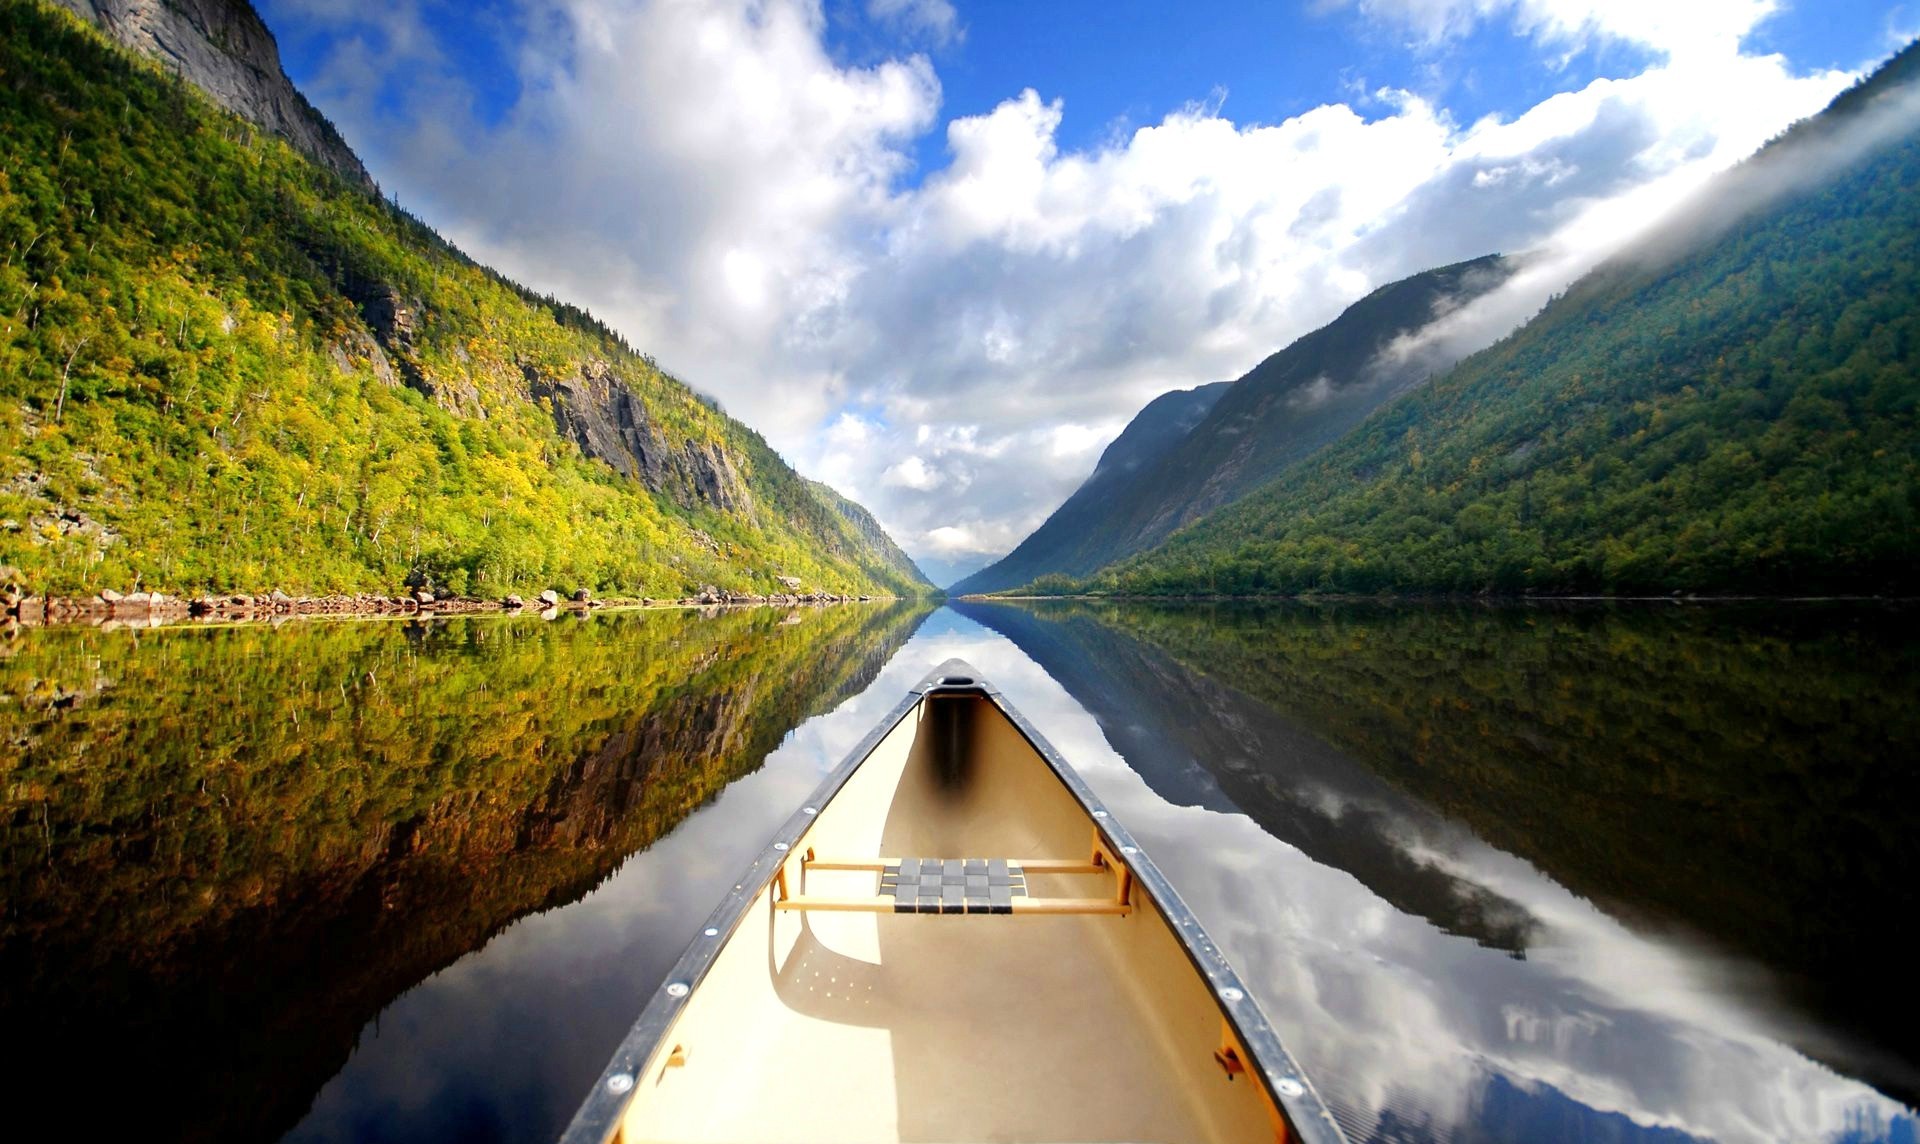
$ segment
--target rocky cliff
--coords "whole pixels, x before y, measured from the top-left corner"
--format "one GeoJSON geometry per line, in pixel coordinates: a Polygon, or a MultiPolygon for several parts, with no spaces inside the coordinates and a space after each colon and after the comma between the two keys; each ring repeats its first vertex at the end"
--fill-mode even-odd
{"type": "Polygon", "coordinates": [[[275,38],[247,0],[53,0],[101,28],[120,44],[153,58],[205,92],[221,106],[290,141],[296,148],[353,183],[372,190],[374,181],[334,126],[297,90],[283,71],[275,38]]]}

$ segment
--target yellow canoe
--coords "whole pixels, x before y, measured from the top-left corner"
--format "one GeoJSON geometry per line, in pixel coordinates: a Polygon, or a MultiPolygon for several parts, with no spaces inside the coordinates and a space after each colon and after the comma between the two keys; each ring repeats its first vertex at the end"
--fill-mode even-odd
{"type": "Polygon", "coordinates": [[[665,1141],[753,1142],[946,1141],[1293,1141],[1339,1144],[1341,1132],[1234,972],[1148,857],[1044,738],[963,661],[951,660],[929,675],[866,737],[781,830],[717,909],[641,1015],[567,1128],[563,1144],[665,1141]]]}

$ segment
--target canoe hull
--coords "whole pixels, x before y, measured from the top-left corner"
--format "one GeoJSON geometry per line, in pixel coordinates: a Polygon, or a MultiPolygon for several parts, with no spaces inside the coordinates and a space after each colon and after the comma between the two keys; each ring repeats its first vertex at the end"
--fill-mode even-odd
{"type": "Polygon", "coordinates": [[[672,1140],[1339,1140],[1338,1131],[1225,961],[1139,847],[1043,738],[964,664],[949,662],[908,695],[781,830],[659,991],[569,1129],[569,1142],[672,1140]]]}

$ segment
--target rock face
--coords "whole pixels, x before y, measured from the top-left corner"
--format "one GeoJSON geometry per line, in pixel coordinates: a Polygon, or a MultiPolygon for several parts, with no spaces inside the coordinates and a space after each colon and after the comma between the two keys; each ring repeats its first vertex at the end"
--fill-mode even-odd
{"type": "Polygon", "coordinates": [[[687,507],[704,504],[729,512],[750,512],[754,500],[730,453],[718,445],[689,441],[677,448],[669,443],[641,400],[606,361],[588,360],[571,376],[551,377],[532,365],[523,365],[529,396],[549,409],[560,432],[575,441],[585,454],[603,461],[616,470],[687,507]]]}
{"type": "Polygon", "coordinates": [[[295,88],[282,69],[275,38],[247,0],[57,0],[62,6],[99,26],[117,42],[155,59],[197,86],[223,107],[288,140],[293,146],[353,183],[374,191],[373,179],[333,125],[295,88]]]}

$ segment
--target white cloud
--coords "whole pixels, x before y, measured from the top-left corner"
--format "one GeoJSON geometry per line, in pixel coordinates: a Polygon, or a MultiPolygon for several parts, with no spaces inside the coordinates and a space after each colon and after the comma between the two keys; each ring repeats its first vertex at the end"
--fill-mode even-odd
{"type": "Polygon", "coordinates": [[[949,0],[867,0],[866,11],[870,18],[914,34],[922,35],[937,45],[944,45],[962,37],[963,33],[957,12],[949,0]]]}
{"type": "Polygon", "coordinates": [[[1053,426],[1049,431],[1051,453],[1056,459],[1077,461],[1082,458],[1093,459],[1114,434],[1104,428],[1070,423],[1053,426]]]}
{"type": "Polygon", "coordinates": [[[1628,42],[1672,56],[1724,55],[1737,51],[1740,40],[1762,20],[1779,8],[1779,0],[1336,0],[1335,7],[1353,3],[1365,16],[1410,32],[1417,44],[1431,49],[1466,35],[1478,25],[1493,20],[1510,20],[1516,31],[1550,47],[1576,51],[1596,36],[1628,42]]]}
{"type": "MultiPolygon", "coordinates": [[[[1504,18],[1551,53],[1601,35],[1653,48],[1657,59],[1638,74],[1559,93],[1514,117],[1460,124],[1443,108],[1402,90],[1316,107],[1272,125],[1233,122],[1216,99],[1081,151],[1060,146],[1064,103],[1032,89],[944,126],[949,161],[909,186],[913,143],[938,128],[939,82],[927,58],[908,54],[867,67],[842,66],[826,49],[823,9],[807,0],[651,0],[617,8],[582,0],[521,0],[520,100],[498,124],[475,123],[458,84],[425,68],[410,121],[395,126],[340,64],[324,96],[381,179],[476,256],[535,286],[581,302],[762,431],[803,469],[868,504],[909,551],[954,560],[1006,551],[1070,493],[1132,413],[1161,391],[1234,377],[1377,285],[1428,267],[1497,251],[1539,253],[1498,295],[1449,318],[1448,344],[1468,348],[1511,327],[1546,296],[1795,118],[1812,112],[1852,77],[1837,72],[1796,76],[1782,58],[1740,55],[1738,38],[1772,8],[1770,0],[1358,0],[1360,12],[1440,46],[1478,21],[1504,18]]],[[[923,19],[941,5],[875,3],[874,19],[923,19]]]]}
{"type": "Polygon", "coordinates": [[[909,456],[885,470],[882,475],[883,482],[888,485],[925,492],[940,488],[945,482],[945,477],[919,456],[909,456]]]}

